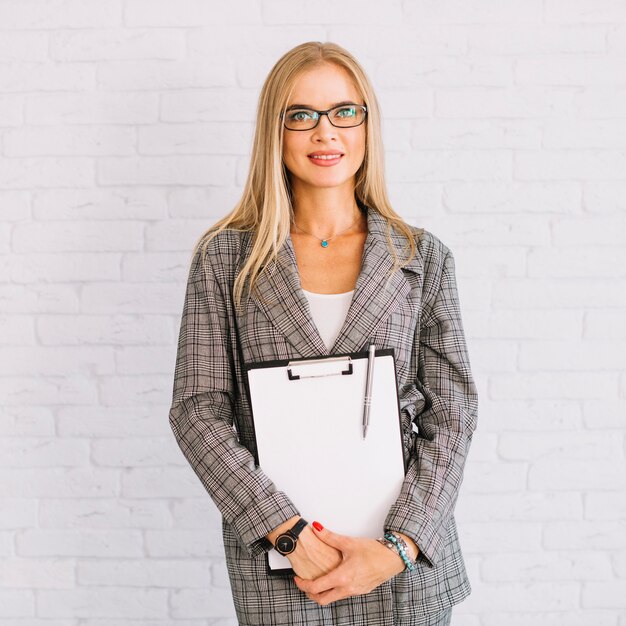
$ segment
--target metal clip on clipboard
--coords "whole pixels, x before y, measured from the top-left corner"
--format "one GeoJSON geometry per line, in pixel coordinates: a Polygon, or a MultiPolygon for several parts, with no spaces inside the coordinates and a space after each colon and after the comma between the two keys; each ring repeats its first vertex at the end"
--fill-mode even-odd
{"type": "Polygon", "coordinates": [[[353,369],[352,358],[349,356],[341,356],[339,357],[331,357],[320,359],[310,359],[303,361],[288,361],[287,370],[289,380],[299,380],[305,378],[317,378],[329,376],[344,375],[353,375],[353,369]],[[299,367],[323,363],[324,364],[330,363],[335,362],[348,363],[347,370],[343,371],[318,374],[301,375],[292,373],[292,367],[298,366],[299,367]]]}

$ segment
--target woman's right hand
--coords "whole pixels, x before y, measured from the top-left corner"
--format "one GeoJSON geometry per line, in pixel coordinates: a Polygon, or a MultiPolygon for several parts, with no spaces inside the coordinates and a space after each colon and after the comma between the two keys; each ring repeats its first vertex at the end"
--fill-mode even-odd
{"type": "Polygon", "coordinates": [[[343,554],[337,549],[328,545],[317,537],[309,525],[303,529],[299,536],[296,548],[292,553],[287,556],[296,574],[301,578],[309,580],[313,580],[331,571],[343,562],[343,554]]]}

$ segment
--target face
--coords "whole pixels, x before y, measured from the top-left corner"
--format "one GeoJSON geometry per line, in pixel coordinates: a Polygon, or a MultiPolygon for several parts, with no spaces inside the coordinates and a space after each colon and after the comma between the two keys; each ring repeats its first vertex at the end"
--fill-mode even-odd
{"type": "MultiPolygon", "coordinates": [[[[367,120],[359,126],[346,128],[339,128],[332,125],[327,116],[323,115],[314,129],[299,131],[284,129],[283,152],[283,161],[290,174],[292,186],[300,191],[308,187],[337,187],[346,186],[353,190],[355,183],[355,175],[362,163],[365,155],[366,129],[367,120]],[[338,152],[342,154],[337,162],[316,160],[309,155],[317,152],[338,152]]],[[[287,107],[293,104],[304,105],[315,110],[326,110],[341,102],[347,101],[357,104],[365,104],[346,70],[334,65],[325,64],[302,73],[297,80],[287,107]]]]}

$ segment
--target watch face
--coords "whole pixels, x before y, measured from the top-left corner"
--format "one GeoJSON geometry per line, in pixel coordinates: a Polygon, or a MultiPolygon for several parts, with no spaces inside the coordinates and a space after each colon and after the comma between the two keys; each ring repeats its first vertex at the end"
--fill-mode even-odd
{"type": "Polygon", "coordinates": [[[295,550],[296,541],[288,535],[284,534],[278,537],[276,543],[276,548],[280,553],[284,555],[289,554],[295,550]]]}

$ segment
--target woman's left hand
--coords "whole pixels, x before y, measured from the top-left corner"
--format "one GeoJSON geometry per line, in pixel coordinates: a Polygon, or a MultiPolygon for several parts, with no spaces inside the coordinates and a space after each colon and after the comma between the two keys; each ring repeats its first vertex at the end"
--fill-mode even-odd
{"type": "Polygon", "coordinates": [[[323,606],[335,601],[348,597],[367,593],[403,570],[405,566],[400,556],[374,539],[347,536],[334,533],[325,528],[320,531],[316,530],[315,534],[324,542],[342,552],[344,560],[332,571],[314,580],[304,580],[296,575],[293,582],[312,600],[323,606]]]}

